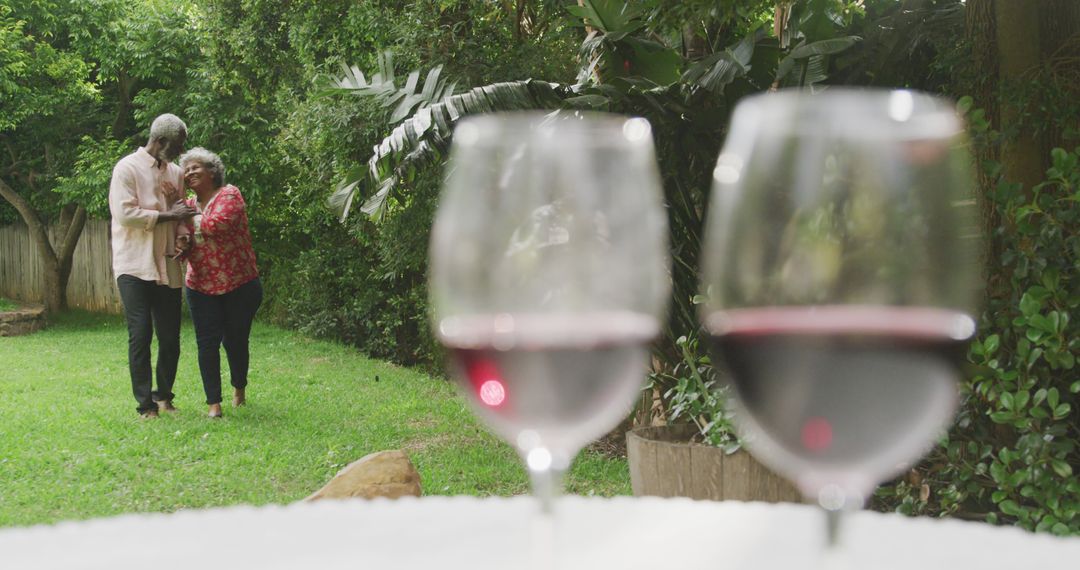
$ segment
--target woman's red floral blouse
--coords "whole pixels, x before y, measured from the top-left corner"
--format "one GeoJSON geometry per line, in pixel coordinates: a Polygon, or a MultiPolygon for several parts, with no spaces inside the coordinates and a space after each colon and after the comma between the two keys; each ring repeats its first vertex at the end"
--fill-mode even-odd
{"type": "MultiPolygon", "coordinates": [[[[201,211],[201,217],[194,227],[195,240],[189,256],[186,277],[186,286],[203,294],[220,295],[233,290],[257,277],[256,259],[249,231],[245,202],[238,188],[226,184],[201,211]]],[[[189,198],[187,203],[198,210],[196,198],[189,198]]]]}

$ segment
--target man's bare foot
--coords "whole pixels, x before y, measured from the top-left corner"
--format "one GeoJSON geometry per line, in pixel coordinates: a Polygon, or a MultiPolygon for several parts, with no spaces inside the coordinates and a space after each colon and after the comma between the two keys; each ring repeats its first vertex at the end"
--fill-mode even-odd
{"type": "Polygon", "coordinates": [[[234,391],[233,403],[234,407],[243,406],[246,402],[246,396],[244,388],[235,388],[234,391]]]}
{"type": "Polygon", "coordinates": [[[154,410],[150,410],[140,414],[140,419],[146,420],[155,419],[159,418],[159,413],[154,410]]]}
{"type": "Polygon", "coordinates": [[[179,411],[173,404],[171,400],[165,401],[158,401],[158,413],[176,413],[179,411]]]}
{"type": "Polygon", "coordinates": [[[223,414],[220,402],[209,406],[208,417],[213,418],[222,418],[223,414]]]}

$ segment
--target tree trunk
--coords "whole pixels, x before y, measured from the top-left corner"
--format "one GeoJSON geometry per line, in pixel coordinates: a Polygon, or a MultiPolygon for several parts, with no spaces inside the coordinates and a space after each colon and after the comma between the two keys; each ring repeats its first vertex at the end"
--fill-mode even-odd
{"type": "Polygon", "coordinates": [[[524,21],[526,10],[526,4],[525,0],[517,0],[517,4],[515,10],[515,23],[514,34],[515,42],[520,45],[522,42],[524,35],[524,21]]]}
{"type": "Polygon", "coordinates": [[[128,118],[131,113],[131,97],[130,95],[133,82],[124,71],[120,71],[117,82],[117,100],[116,115],[112,127],[113,136],[121,140],[126,134],[128,118]]]}
{"type": "MultiPolygon", "coordinates": [[[[595,30],[594,28],[586,23],[584,27],[585,28],[586,36],[587,37],[591,36],[595,30]]],[[[582,7],[586,6],[584,0],[578,0],[578,6],[582,7]]]]}
{"type": "MultiPolygon", "coordinates": [[[[1005,92],[1012,86],[1017,86],[1029,79],[1040,63],[1039,24],[1039,10],[1042,0],[1009,0],[995,2],[996,35],[999,53],[999,80],[1001,89],[1005,92]]],[[[1006,136],[1001,152],[1002,172],[1007,181],[1021,183],[1027,191],[1042,181],[1045,170],[1042,147],[1031,125],[1023,124],[1024,102],[1010,101],[1007,97],[1001,99],[1000,116],[1000,129],[1006,136]]]]}
{"type": "MultiPolygon", "coordinates": [[[[1043,0],[1040,10],[1040,42],[1041,60],[1049,72],[1049,79],[1059,85],[1072,86],[1072,94],[1080,96],[1080,0],[1043,0]]],[[[1048,156],[1050,150],[1055,147],[1065,147],[1067,142],[1064,137],[1065,127],[1061,122],[1052,120],[1043,122],[1042,145],[1043,157],[1048,156]]]]}
{"type": "Polygon", "coordinates": [[[968,0],[965,9],[965,31],[971,51],[972,67],[980,73],[972,85],[968,86],[977,107],[984,109],[992,124],[997,125],[996,109],[997,65],[998,53],[993,0],[968,0]]]}
{"type": "Polygon", "coordinates": [[[67,310],[66,289],[72,266],[74,251],[86,221],[86,211],[82,206],[66,207],[61,216],[59,243],[55,249],[49,238],[47,228],[40,216],[25,199],[0,179],[0,196],[10,203],[20,214],[27,226],[31,237],[42,260],[43,272],[42,276],[44,288],[42,301],[48,314],[53,314],[67,310]]]}
{"type": "MultiPolygon", "coordinates": [[[[55,257],[44,257],[42,278],[44,287],[42,300],[47,314],[53,314],[61,312],[66,309],[66,283],[61,283],[60,278],[59,265],[55,257]]],[[[41,250],[41,246],[38,242],[39,253],[41,250]]]]}
{"type": "Polygon", "coordinates": [[[696,61],[708,55],[708,44],[705,37],[700,34],[700,26],[695,23],[692,23],[685,26],[683,32],[683,37],[684,57],[691,61],[696,61]]]}
{"type": "MultiPolygon", "coordinates": [[[[1062,57],[1067,55],[1059,52],[1063,46],[1080,34],[1080,3],[1075,0],[1042,0],[1039,14],[1041,33],[1039,37],[1041,54],[1044,61],[1062,57]]],[[[1072,60],[1076,60],[1076,53],[1072,51],[1072,60]]]]}
{"type": "Polygon", "coordinates": [[[87,217],[86,210],[81,206],[75,206],[74,213],[68,223],[61,226],[61,242],[56,246],[58,264],[57,269],[58,295],[61,302],[59,306],[62,310],[67,308],[66,299],[66,290],[73,263],[74,252],[82,233],[87,217]]]}
{"type": "MultiPolygon", "coordinates": [[[[971,93],[976,107],[984,110],[986,118],[996,129],[998,125],[997,112],[997,47],[993,0],[968,0],[965,9],[965,35],[970,51],[972,68],[981,71],[969,85],[960,86],[960,90],[971,93]]],[[[984,234],[989,235],[1000,223],[1000,217],[993,202],[988,198],[996,183],[980,165],[998,158],[992,145],[979,145],[975,147],[977,195],[984,234]]],[[[983,261],[986,268],[997,267],[1000,254],[996,241],[989,240],[983,261]]],[[[999,273],[990,271],[987,277],[991,292],[1000,285],[999,273]]]]}

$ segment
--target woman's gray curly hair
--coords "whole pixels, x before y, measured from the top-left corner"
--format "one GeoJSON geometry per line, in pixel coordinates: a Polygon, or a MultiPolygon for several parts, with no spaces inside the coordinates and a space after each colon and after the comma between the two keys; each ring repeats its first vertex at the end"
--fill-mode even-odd
{"type": "Polygon", "coordinates": [[[215,186],[220,187],[224,185],[225,168],[222,160],[218,155],[202,147],[196,147],[187,151],[181,156],[179,161],[182,169],[186,169],[186,165],[192,162],[196,162],[200,164],[211,173],[215,186]]]}

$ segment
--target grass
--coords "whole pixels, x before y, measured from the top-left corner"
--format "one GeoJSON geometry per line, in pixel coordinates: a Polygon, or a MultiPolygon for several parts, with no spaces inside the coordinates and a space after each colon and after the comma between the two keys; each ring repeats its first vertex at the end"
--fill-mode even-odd
{"type": "MultiPolygon", "coordinates": [[[[137,420],[126,363],[126,329],[120,317],[73,312],[50,320],[50,327],[33,335],[0,339],[0,526],[25,525],[138,512],[161,512],[235,504],[289,503],[303,498],[323,485],[344,465],[369,453],[390,449],[405,449],[420,472],[424,495],[512,495],[529,492],[526,474],[513,450],[479,425],[450,383],[414,371],[365,358],[353,349],[259,323],[254,327],[248,405],[234,410],[229,403],[226,373],[225,419],[207,420],[190,321],[184,323],[182,357],[175,389],[180,414],[149,421],[137,420]]],[[[568,492],[608,496],[630,493],[626,460],[588,451],[580,454],[566,480],[568,492]]]]}
{"type": "Polygon", "coordinates": [[[0,297],[0,312],[9,311],[18,308],[18,305],[12,301],[9,300],[2,297],[0,297]]]}

